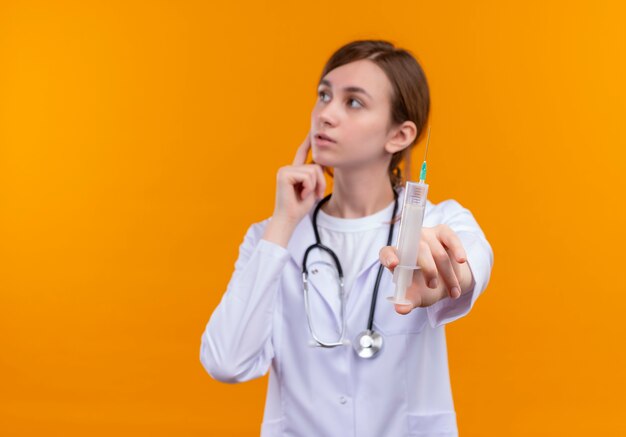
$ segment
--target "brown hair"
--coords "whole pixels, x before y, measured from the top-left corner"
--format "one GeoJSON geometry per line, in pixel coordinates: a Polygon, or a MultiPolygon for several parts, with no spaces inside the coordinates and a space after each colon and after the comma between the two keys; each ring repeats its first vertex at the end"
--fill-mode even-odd
{"type": "Polygon", "coordinates": [[[393,154],[388,170],[389,178],[394,189],[403,184],[405,180],[411,178],[410,163],[410,154],[412,149],[424,132],[430,109],[430,96],[428,84],[424,73],[420,65],[412,54],[408,50],[394,47],[392,43],[382,40],[357,40],[340,47],[329,59],[323,69],[320,77],[320,81],[332,70],[348,63],[364,59],[371,60],[384,71],[392,86],[390,126],[398,125],[408,120],[415,123],[417,130],[416,137],[406,149],[393,154]],[[405,179],[403,180],[399,164],[404,159],[405,179]]]}

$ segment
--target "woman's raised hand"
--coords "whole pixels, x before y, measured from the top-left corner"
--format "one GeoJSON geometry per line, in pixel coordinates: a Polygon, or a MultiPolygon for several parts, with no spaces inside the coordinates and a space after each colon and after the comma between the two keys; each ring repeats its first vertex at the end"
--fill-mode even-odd
{"type": "Polygon", "coordinates": [[[311,132],[309,132],[303,142],[297,150],[292,165],[281,167],[277,173],[277,182],[275,206],[272,218],[294,224],[298,223],[314,205],[315,201],[321,199],[325,193],[326,183],[321,165],[315,164],[305,164],[307,155],[311,145],[311,132]]]}
{"type": "MultiPolygon", "coordinates": [[[[467,257],[461,241],[453,230],[444,224],[433,227],[422,227],[419,252],[417,264],[420,268],[414,271],[412,284],[406,291],[406,298],[413,303],[413,307],[406,305],[396,305],[396,312],[403,314],[409,313],[413,308],[429,306],[448,296],[454,299],[458,298],[471,282],[471,272],[466,262],[467,257]]],[[[399,263],[396,247],[391,246],[384,246],[379,253],[380,262],[392,272],[399,263]]]]}

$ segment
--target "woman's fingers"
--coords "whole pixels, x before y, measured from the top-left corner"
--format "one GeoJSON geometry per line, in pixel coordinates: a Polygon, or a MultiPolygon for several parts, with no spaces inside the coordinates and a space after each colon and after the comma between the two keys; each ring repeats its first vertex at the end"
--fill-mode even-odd
{"type": "MultiPolygon", "coordinates": [[[[438,276],[436,263],[433,259],[429,246],[423,239],[420,242],[419,258],[417,264],[422,271],[425,281],[429,288],[437,288],[438,284],[437,278],[438,276]]],[[[394,246],[384,246],[379,253],[379,261],[392,272],[399,263],[399,260],[397,250],[394,246]]]]}
{"type": "MultiPolygon", "coordinates": [[[[449,297],[457,299],[461,294],[458,272],[458,264],[466,262],[467,256],[462,243],[454,231],[446,225],[439,225],[434,228],[424,228],[421,235],[419,253],[417,263],[420,269],[414,279],[418,283],[411,285],[421,291],[411,297],[415,306],[430,305],[435,293],[438,295],[445,290],[429,292],[425,287],[432,290],[439,289],[441,280],[449,297]]],[[[393,246],[384,246],[379,253],[379,261],[392,272],[399,263],[397,249],[393,246]]],[[[407,307],[396,306],[396,311],[403,314],[412,310],[407,307]]],[[[435,300],[441,299],[442,295],[435,300]]]]}
{"type": "MultiPolygon", "coordinates": [[[[305,199],[313,192],[318,193],[320,184],[318,172],[312,165],[306,165],[302,166],[294,166],[283,168],[284,175],[288,178],[290,185],[302,184],[302,188],[299,194],[302,201],[305,199]]],[[[323,184],[325,190],[325,179],[320,183],[323,184]]]]}
{"type": "Polygon", "coordinates": [[[315,189],[315,183],[312,176],[310,174],[306,173],[302,173],[302,178],[301,182],[303,187],[301,192],[300,193],[301,200],[303,200],[307,198],[315,189]]]}
{"type": "Polygon", "coordinates": [[[438,276],[437,267],[433,257],[432,253],[428,244],[424,239],[421,239],[418,257],[418,265],[421,267],[425,282],[429,288],[434,289],[438,288],[438,276]]]}
{"type": "Polygon", "coordinates": [[[298,191],[296,185],[300,184],[302,188],[299,193],[302,198],[305,198],[307,194],[306,192],[308,188],[312,185],[311,176],[310,174],[297,168],[290,166],[280,168],[277,177],[278,181],[281,185],[293,187],[297,195],[298,191]]]}
{"type": "Polygon", "coordinates": [[[393,246],[385,246],[380,250],[379,254],[379,258],[380,262],[392,272],[394,271],[394,268],[398,265],[399,259],[397,255],[397,249],[393,246]]]}
{"type": "Polygon", "coordinates": [[[292,165],[300,165],[305,164],[311,144],[311,133],[310,130],[305,139],[298,148],[295,155],[292,165]]]}
{"type": "Polygon", "coordinates": [[[461,241],[453,230],[449,226],[445,225],[438,225],[435,229],[436,234],[439,239],[447,249],[453,253],[455,258],[458,263],[464,263],[467,258],[463,245],[461,241]]]}
{"type": "Polygon", "coordinates": [[[447,251],[446,250],[436,237],[428,234],[422,234],[428,244],[439,275],[446,285],[450,295],[453,299],[459,297],[461,293],[458,279],[454,270],[447,251]]]}
{"type": "Polygon", "coordinates": [[[305,173],[309,176],[310,186],[309,185],[310,190],[307,190],[306,196],[308,196],[308,194],[314,192],[317,198],[322,198],[325,192],[326,186],[326,181],[323,174],[322,170],[320,165],[315,164],[309,164],[297,167],[297,169],[305,173]]]}
{"type": "Polygon", "coordinates": [[[305,139],[297,149],[292,165],[304,170],[313,173],[316,179],[315,188],[316,196],[320,198],[325,194],[326,182],[321,166],[317,164],[306,164],[306,159],[308,155],[308,152],[311,146],[311,133],[310,130],[305,139]]]}
{"type": "Polygon", "coordinates": [[[316,194],[318,198],[322,198],[324,195],[326,187],[326,181],[322,168],[319,164],[314,164],[311,166],[315,169],[317,177],[317,185],[316,194]]]}

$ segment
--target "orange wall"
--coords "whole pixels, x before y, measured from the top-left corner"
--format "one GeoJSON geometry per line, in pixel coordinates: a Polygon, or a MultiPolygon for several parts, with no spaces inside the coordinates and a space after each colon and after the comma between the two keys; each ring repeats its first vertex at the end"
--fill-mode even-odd
{"type": "Polygon", "coordinates": [[[289,162],[308,129],[318,75],[327,57],[344,42],[361,38],[386,38],[412,50],[423,64],[431,84],[433,103],[429,175],[432,202],[454,198],[473,211],[495,250],[495,263],[491,283],[471,314],[447,327],[453,389],[461,436],[625,435],[625,287],[619,263],[624,251],[625,133],[618,127],[626,111],[626,11],[622,2],[435,2],[407,1],[358,1],[225,3],[215,6],[199,1],[2,1],[0,12],[0,436],[258,435],[267,379],[232,386],[212,381],[199,362],[200,335],[229,280],[243,234],[250,223],[266,218],[273,210],[275,170],[289,162]]]}

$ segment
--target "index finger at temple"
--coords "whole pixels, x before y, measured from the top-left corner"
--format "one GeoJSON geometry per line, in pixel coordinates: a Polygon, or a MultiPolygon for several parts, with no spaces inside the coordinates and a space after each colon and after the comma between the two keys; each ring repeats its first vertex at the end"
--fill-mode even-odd
{"type": "Polygon", "coordinates": [[[457,262],[462,263],[467,260],[467,256],[465,250],[461,241],[454,231],[447,226],[444,226],[439,229],[438,234],[439,240],[444,244],[447,249],[452,251],[457,262]]]}
{"type": "Polygon", "coordinates": [[[308,151],[311,145],[311,138],[310,136],[311,132],[309,131],[305,139],[302,143],[298,148],[293,161],[292,165],[300,165],[305,164],[308,153],[308,151]]]}

